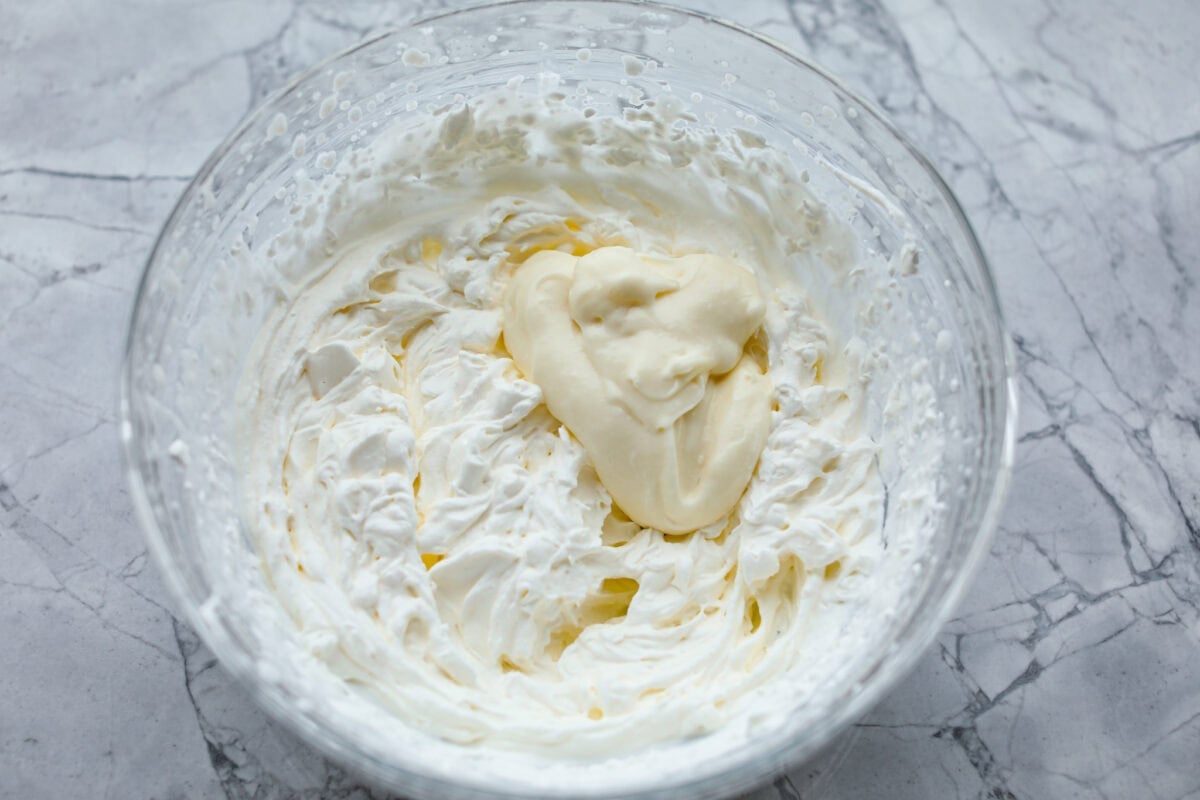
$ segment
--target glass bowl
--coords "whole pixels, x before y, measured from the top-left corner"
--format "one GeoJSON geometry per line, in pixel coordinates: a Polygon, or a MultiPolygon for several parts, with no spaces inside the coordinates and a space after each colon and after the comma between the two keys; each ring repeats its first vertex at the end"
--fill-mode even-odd
{"type": "Polygon", "coordinates": [[[265,102],[215,150],[183,194],[155,244],[139,288],[128,337],[121,387],[122,434],[134,504],[154,559],[189,621],[223,665],[267,711],[322,752],[379,785],[416,797],[718,797],[749,790],[818,751],[861,715],[906,673],[929,645],[987,551],[1010,473],[1015,425],[1014,361],[987,264],[957,201],[924,157],[872,106],[818,67],[751,32],[697,13],[651,4],[584,0],[577,2],[513,2],[449,13],[369,40],[313,68],[265,102]],[[769,146],[789,153],[814,190],[895,273],[886,307],[904,309],[878,323],[875,332],[905,343],[873,376],[868,424],[881,446],[879,470],[891,498],[904,498],[910,473],[928,453],[899,446],[882,410],[885,393],[911,382],[911,363],[925,363],[940,420],[936,483],[937,509],[930,518],[927,547],[903,567],[919,573],[910,597],[878,614],[869,651],[831,679],[820,700],[791,709],[785,728],[712,757],[699,758],[688,742],[602,762],[530,765],[500,775],[467,746],[382,747],[323,712],[281,675],[264,649],[263,625],[286,625],[276,610],[253,607],[222,583],[219,564],[255,581],[256,559],[238,513],[234,398],[247,355],[267,310],[249,282],[253,256],[289,218],[284,185],[378,136],[395,119],[550,71],[560,76],[559,91],[582,85],[613,88],[613,101],[599,113],[621,113],[624,87],[674,95],[688,104],[698,123],[724,130],[749,127],[769,146]]]}

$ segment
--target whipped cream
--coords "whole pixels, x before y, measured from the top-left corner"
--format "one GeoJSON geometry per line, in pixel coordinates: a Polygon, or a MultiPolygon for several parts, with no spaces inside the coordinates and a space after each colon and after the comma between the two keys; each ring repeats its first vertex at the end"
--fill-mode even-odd
{"type": "MultiPolygon", "coordinates": [[[[868,657],[857,615],[879,598],[876,573],[887,572],[894,591],[905,590],[885,564],[879,450],[863,425],[871,351],[854,333],[866,305],[827,303],[862,272],[855,237],[807,189],[788,161],[748,133],[724,135],[692,125],[676,104],[647,103],[623,117],[595,116],[560,96],[511,88],[454,105],[351,152],[326,176],[298,181],[294,223],[260,255],[274,270],[278,300],[250,357],[244,383],[242,512],[273,597],[292,623],[300,654],[277,669],[316,706],[380,738],[409,742],[414,730],[437,740],[554,759],[617,757],[712,732],[737,732],[717,753],[836,684],[838,669],[868,657]],[[655,432],[708,402],[719,425],[715,443],[683,435],[685,448],[733,442],[712,451],[722,467],[690,477],[703,491],[667,490],[654,474],[620,475],[594,404],[555,399],[562,368],[591,347],[610,353],[612,331],[585,332],[547,354],[544,326],[566,324],[604,295],[602,275],[546,320],[532,319],[520,284],[540,266],[582,279],[585,265],[615,255],[646,289],[658,270],[686,270],[694,254],[710,254],[742,300],[718,311],[708,332],[663,323],[655,329],[713,339],[670,387],[638,386],[639,355],[608,366],[642,429],[621,434],[657,470],[676,469],[655,432]],[[709,399],[724,374],[741,375],[743,397],[709,399]]],[[[890,542],[903,574],[921,549],[916,533],[890,542]]],[[[902,399],[910,408],[933,400],[911,387],[902,399]]],[[[898,513],[926,513],[919,497],[898,513]]]]}

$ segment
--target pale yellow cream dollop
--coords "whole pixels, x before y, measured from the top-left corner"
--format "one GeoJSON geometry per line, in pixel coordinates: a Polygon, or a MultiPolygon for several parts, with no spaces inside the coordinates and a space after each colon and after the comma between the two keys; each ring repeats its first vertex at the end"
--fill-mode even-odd
{"type": "Polygon", "coordinates": [[[641,255],[626,247],[603,247],[581,257],[555,251],[538,252],[517,268],[504,296],[503,321],[504,340],[518,367],[541,388],[547,408],[584,446],[603,485],[633,521],[669,534],[690,532],[719,520],[735,506],[751,478],[769,429],[771,385],[749,344],[765,318],[765,303],[752,273],[726,258],[705,254],[666,258],[641,255]]]}

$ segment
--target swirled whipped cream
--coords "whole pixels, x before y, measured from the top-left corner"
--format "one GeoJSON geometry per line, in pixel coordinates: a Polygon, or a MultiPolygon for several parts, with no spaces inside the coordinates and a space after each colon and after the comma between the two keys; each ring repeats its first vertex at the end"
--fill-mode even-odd
{"type": "Polygon", "coordinates": [[[828,675],[839,662],[831,632],[856,608],[882,552],[883,495],[875,467],[876,447],[864,431],[864,347],[818,301],[856,268],[855,242],[782,159],[751,134],[704,131],[677,108],[650,102],[620,118],[595,116],[558,96],[509,90],[457,104],[347,155],[329,174],[309,182],[310,202],[297,204],[297,225],[277,238],[268,255],[280,268],[279,300],[254,348],[244,383],[244,514],[268,581],[309,657],[303,668],[331,673],[356,703],[440,739],[556,757],[614,756],[714,731],[746,715],[781,676],[828,675]],[[584,325],[564,311],[548,328],[519,282],[539,268],[603,283],[618,267],[650,297],[693,280],[695,269],[717,282],[655,323],[685,349],[687,335],[715,342],[673,365],[676,384],[656,387],[653,341],[613,343],[610,286],[569,299],[584,325]],[[620,407],[596,368],[587,374],[599,393],[582,395],[562,369],[605,360],[640,389],[620,407]],[[656,438],[693,408],[717,409],[668,445],[656,438]],[[713,305],[728,285],[744,297],[741,310],[713,305]]]}

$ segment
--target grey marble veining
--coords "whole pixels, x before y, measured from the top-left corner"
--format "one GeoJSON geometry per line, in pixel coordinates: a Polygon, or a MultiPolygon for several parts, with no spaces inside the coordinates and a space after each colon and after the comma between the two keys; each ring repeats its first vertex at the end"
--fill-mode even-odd
{"type": "MultiPolygon", "coordinates": [[[[1200,798],[1200,157],[1200,6],[1193,2],[872,0],[694,2],[717,11],[820,61],[880,104],[934,161],[960,198],[991,259],[1020,356],[1022,420],[1013,489],[993,550],[958,613],[913,673],[834,749],[754,798],[1200,798]]],[[[134,288],[152,239],[186,182],[214,146],[259,99],[315,60],[381,27],[455,3],[303,2],[183,4],[53,0],[0,7],[0,510],[0,796],[27,798],[379,798],[269,721],[229,679],[192,632],[175,617],[132,518],[116,445],[114,381],[134,288]]]]}

